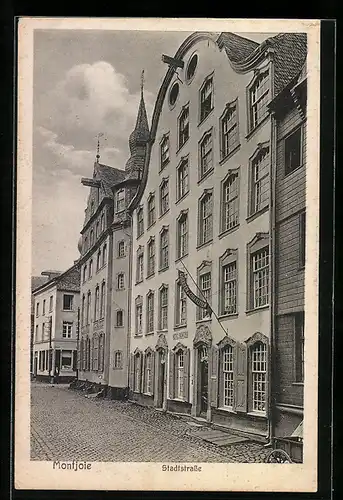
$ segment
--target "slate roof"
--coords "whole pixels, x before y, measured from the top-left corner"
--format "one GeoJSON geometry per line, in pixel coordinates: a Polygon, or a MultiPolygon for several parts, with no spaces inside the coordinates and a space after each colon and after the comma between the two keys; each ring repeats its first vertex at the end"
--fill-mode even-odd
{"type": "Polygon", "coordinates": [[[80,270],[76,267],[72,267],[57,279],[57,289],[60,290],[65,290],[79,292],[80,290],[80,270]]]}
{"type": "Polygon", "coordinates": [[[254,41],[235,34],[230,32],[222,32],[218,39],[218,44],[223,46],[230,60],[234,62],[238,62],[243,60],[247,58],[260,44],[254,41]]]}
{"type": "Polygon", "coordinates": [[[142,143],[144,144],[148,141],[149,137],[149,129],[147,116],[145,104],[142,92],[141,97],[135,127],[129,138],[129,145],[131,153],[134,152],[135,147],[142,143]]]}
{"type": "Polygon", "coordinates": [[[103,189],[106,196],[111,198],[113,197],[113,193],[111,189],[114,185],[122,181],[125,177],[125,171],[99,163],[95,163],[95,169],[102,184],[103,189]]]}
{"type": "Polygon", "coordinates": [[[38,288],[44,284],[48,281],[48,277],[46,276],[32,276],[31,279],[31,291],[33,292],[38,288]]]}
{"type": "Polygon", "coordinates": [[[274,50],[274,96],[278,95],[300,72],[305,63],[307,55],[307,37],[306,33],[284,33],[268,39],[267,42],[274,50]]]}

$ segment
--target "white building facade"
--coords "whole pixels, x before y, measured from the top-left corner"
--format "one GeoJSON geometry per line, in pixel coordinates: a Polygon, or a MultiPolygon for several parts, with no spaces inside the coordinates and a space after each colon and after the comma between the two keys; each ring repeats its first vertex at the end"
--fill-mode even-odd
{"type": "Polygon", "coordinates": [[[132,297],[130,351],[130,386],[133,398],[141,403],[172,411],[190,414],[221,426],[263,439],[268,437],[271,317],[270,302],[270,171],[272,147],[271,123],[268,106],[280,74],[276,54],[288,47],[287,35],[279,35],[261,45],[233,34],[193,33],[179,48],[170,64],[157,97],[151,125],[150,138],[141,186],[131,204],[133,226],[132,249],[132,297]]]}

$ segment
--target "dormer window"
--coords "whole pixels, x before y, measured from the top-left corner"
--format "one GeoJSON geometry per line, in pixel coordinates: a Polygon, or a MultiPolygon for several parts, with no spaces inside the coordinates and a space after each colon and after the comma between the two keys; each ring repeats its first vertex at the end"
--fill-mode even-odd
{"type": "Polygon", "coordinates": [[[126,190],[122,189],[118,191],[116,195],[116,211],[117,213],[121,212],[125,210],[125,191],[126,190]]]}

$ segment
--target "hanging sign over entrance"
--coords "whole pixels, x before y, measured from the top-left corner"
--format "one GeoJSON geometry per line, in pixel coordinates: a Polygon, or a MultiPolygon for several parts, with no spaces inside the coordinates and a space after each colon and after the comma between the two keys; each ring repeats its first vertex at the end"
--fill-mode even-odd
{"type": "Polygon", "coordinates": [[[186,274],[182,271],[178,270],[178,281],[186,295],[194,304],[203,309],[207,309],[208,310],[208,314],[210,315],[212,311],[210,306],[207,301],[204,300],[199,297],[192,291],[187,283],[186,274]]]}

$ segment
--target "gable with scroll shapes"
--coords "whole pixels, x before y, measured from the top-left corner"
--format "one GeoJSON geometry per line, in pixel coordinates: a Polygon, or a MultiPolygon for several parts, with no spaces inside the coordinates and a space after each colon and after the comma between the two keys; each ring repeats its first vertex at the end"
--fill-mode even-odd
{"type": "Polygon", "coordinates": [[[193,344],[194,346],[200,343],[203,343],[207,345],[211,345],[212,341],[212,334],[210,328],[206,325],[200,325],[197,329],[194,337],[193,344]]]}
{"type": "Polygon", "coordinates": [[[249,349],[254,343],[260,342],[267,345],[269,344],[269,340],[268,337],[260,332],[255,332],[252,336],[245,341],[246,344],[249,349]]]}

